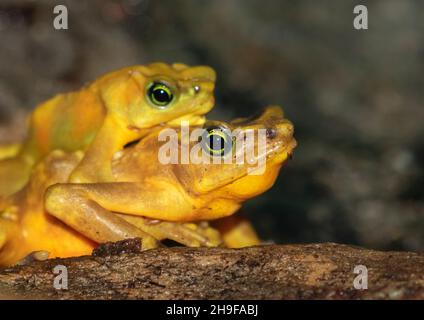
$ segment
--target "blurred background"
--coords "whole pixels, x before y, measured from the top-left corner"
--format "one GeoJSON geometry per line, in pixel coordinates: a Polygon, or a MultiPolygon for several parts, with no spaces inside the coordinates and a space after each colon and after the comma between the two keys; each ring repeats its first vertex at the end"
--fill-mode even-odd
{"type": "Polygon", "coordinates": [[[424,2],[419,0],[329,1],[300,0],[294,1],[224,0],[205,1],[187,0],[136,0],[46,1],[0,0],[0,143],[19,141],[25,134],[24,117],[35,105],[57,93],[73,90],[107,72],[124,66],[159,61],[210,65],[218,72],[217,105],[210,118],[225,119],[252,114],[267,104],[282,104],[288,118],[294,121],[298,143],[293,159],[283,170],[275,186],[265,194],[247,203],[245,211],[253,221],[263,239],[283,243],[335,241],[379,249],[424,250],[424,109],[423,105],[424,91],[424,2]],[[368,5],[369,29],[358,31],[353,28],[353,7],[358,4],[368,5]],[[53,7],[58,4],[66,5],[69,12],[69,30],[53,29],[53,7]]]}

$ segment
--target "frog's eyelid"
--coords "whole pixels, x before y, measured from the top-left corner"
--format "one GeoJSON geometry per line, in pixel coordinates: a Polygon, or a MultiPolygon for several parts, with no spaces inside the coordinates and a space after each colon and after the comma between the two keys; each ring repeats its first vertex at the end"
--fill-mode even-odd
{"type": "Polygon", "coordinates": [[[147,83],[148,84],[147,87],[148,87],[154,84],[155,83],[159,83],[166,86],[172,90],[174,91],[178,90],[178,86],[176,82],[171,79],[167,78],[168,77],[158,75],[158,76],[151,77],[147,83]]]}

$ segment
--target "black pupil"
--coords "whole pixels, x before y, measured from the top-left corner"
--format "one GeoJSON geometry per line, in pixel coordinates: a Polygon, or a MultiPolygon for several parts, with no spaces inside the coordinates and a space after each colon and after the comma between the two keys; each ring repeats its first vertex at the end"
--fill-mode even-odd
{"type": "Polygon", "coordinates": [[[170,96],[164,89],[160,88],[157,88],[153,90],[153,93],[154,97],[158,102],[162,103],[166,103],[170,101],[170,96]]]}
{"type": "Polygon", "coordinates": [[[216,134],[212,134],[209,138],[209,145],[211,149],[216,150],[221,150],[225,148],[225,143],[224,139],[220,136],[216,134]]]}

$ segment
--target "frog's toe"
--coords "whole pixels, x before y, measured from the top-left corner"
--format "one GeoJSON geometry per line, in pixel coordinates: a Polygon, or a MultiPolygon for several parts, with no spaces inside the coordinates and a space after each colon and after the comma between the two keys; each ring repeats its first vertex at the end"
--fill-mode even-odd
{"type": "Polygon", "coordinates": [[[159,247],[159,242],[153,237],[146,237],[142,238],[142,250],[147,250],[157,248],[159,247]]]}
{"type": "Polygon", "coordinates": [[[223,240],[221,234],[218,230],[213,228],[208,225],[207,225],[203,227],[201,227],[202,231],[207,240],[206,246],[209,247],[217,247],[223,245],[223,240]]]}
{"type": "Polygon", "coordinates": [[[207,222],[202,222],[198,224],[194,223],[185,223],[180,225],[176,223],[172,227],[172,224],[169,228],[168,233],[170,239],[175,240],[187,246],[192,247],[216,247],[220,245],[222,241],[220,234],[217,230],[210,227],[207,222]]]}
{"type": "Polygon", "coordinates": [[[34,251],[29,254],[18,262],[17,264],[20,265],[26,265],[31,263],[35,261],[43,261],[47,260],[50,254],[48,251],[41,250],[39,251],[34,251]]]}

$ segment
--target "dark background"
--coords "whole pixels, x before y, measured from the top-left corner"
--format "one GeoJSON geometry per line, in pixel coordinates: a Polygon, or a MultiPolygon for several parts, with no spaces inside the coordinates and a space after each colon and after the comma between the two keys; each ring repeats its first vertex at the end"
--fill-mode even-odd
{"type": "Polygon", "coordinates": [[[211,65],[218,72],[217,105],[210,118],[224,119],[251,114],[267,104],[282,104],[288,118],[294,122],[299,145],[292,160],[283,170],[276,184],[269,192],[249,202],[245,207],[263,239],[281,243],[331,241],[356,244],[372,248],[424,250],[424,143],[423,139],[424,2],[418,0],[332,1],[187,0],[67,1],[15,1],[1,0],[0,8],[0,142],[20,141],[25,134],[24,117],[35,105],[56,93],[73,90],[107,72],[123,66],[159,61],[211,65]],[[64,3],[69,9],[69,30],[56,31],[53,27],[53,6],[64,3]],[[356,4],[366,4],[369,11],[369,30],[356,31],[353,27],[353,9],[356,4]]]}

